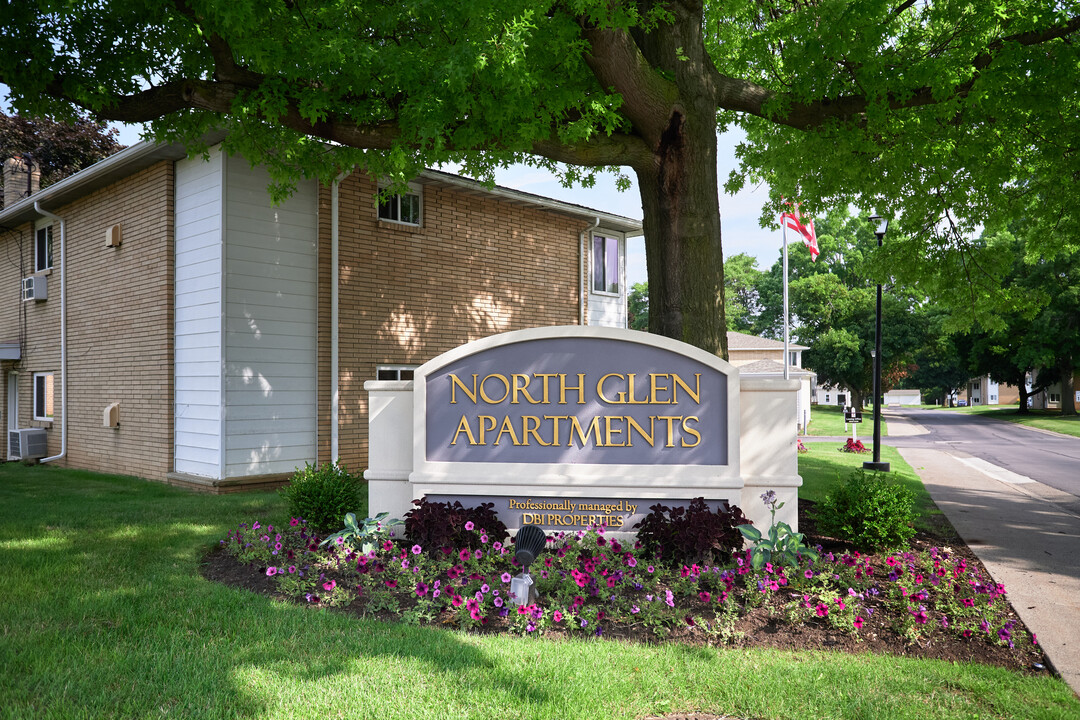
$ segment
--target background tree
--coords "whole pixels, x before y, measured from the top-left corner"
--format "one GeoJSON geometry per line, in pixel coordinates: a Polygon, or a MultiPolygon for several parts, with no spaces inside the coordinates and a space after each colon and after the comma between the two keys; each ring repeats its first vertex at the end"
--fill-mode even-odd
{"type": "MultiPolygon", "coordinates": [[[[229,131],[225,149],[267,166],[280,183],[304,175],[327,179],[354,165],[402,183],[424,165],[460,160],[468,174],[487,179],[501,162],[524,161],[553,168],[569,182],[590,178],[578,168],[624,167],[636,175],[643,209],[650,296],[650,330],[726,356],[723,266],[718,202],[717,131],[738,122],[750,137],[729,187],[763,177],[777,194],[768,216],[775,217],[780,194],[800,197],[811,214],[826,206],[901,208],[900,229],[934,247],[948,241],[932,232],[947,210],[971,228],[996,211],[1005,213],[1021,188],[1017,168],[1039,168],[1025,183],[1063,188],[1079,169],[1077,94],[1060,90],[1078,85],[1078,1],[1018,0],[988,10],[967,0],[828,2],[681,0],[577,0],[571,3],[507,0],[323,3],[193,0],[115,0],[53,8],[49,3],[9,3],[0,18],[0,81],[10,86],[12,103],[20,112],[70,114],[72,106],[88,109],[103,119],[151,123],[155,136],[196,144],[211,127],[229,131]]],[[[1063,206],[1072,201],[1060,190],[1045,197],[1063,206]]]]}
{"type": "Polygon", "coordinates": [[[724,281],[724,303],[726,314],[727,330],[753,334],[756,328],[757,320],[761,313],[759,289],[763,274],[757,267],[757,259],[744,253],[726,257],[724,281]]]}
{"type": "MultiPolygon", "coordinates": [[[[18,155],[30,155],[41,170],[41,188],[54,183],[124,148],[117,140],[117,131],[85,116],[77,116],[69,122],[13,116],[0,112],[0,161],[18,155]]],[[[3,202],[3,178],[0,176],[0,208],[3,202]]]]}
{"type": "Polygon", "coordinates": [[[627,297],[628,309],[628,326],[632,329],[642,331],[648,331],[649,321],[649,305],[648,282],[640,282],[632,285],[627,297]]]}

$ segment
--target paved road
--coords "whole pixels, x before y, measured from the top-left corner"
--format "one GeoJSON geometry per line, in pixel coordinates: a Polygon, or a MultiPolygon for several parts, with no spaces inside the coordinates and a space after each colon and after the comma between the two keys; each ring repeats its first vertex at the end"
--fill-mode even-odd
{"type": "Polygon", "coordinates": [[[891,408],[886,411],[890,424],[890,437],[884,438],[882,443],[902,448],[923,448],[943,450],[962,460],[969,459],[975,468],[991,474],[997,472],[1001,481],[1019,484],[1026,478],[1080,498],[1080,439],[1036,430],[1019,425],[958,412],[891,408]],[[993,468],[1005,469],[1003,473],[993,468]],[[908,425],[906,433],[902,425],[908,425]]]}

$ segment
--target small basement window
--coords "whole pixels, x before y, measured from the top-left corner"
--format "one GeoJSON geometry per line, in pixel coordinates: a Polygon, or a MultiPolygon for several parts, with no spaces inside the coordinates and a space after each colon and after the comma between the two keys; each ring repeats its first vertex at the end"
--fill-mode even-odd
{"type": "Polygon", "coordinates": [[[41,421],[52,421],[54,412],[54,375],[51,371],[33,374],[33,397],[34,419],[41,421]]]}
{"type": "Polygon", "coordinates": [[[51,224],[46,226],[38,228],[35,233],[35,272],[40,272],[46,270],[51,269],[53,265],[53,228],[51,224]]]}
{"type": "Polygon", "coordinates": [[[406,381],[414,379],[414,371],[416,366],[412,365],[377,365],[376,379],[380,381],[406,381]]]}
{"type": "Polygon", "coordinates": [[[418,226],[422,225],[422,194],[421,185],[410,183],[408,192],[404,194],[398,194],[380,197],[378,205],[378,216],[380,220],[418,226]]]}

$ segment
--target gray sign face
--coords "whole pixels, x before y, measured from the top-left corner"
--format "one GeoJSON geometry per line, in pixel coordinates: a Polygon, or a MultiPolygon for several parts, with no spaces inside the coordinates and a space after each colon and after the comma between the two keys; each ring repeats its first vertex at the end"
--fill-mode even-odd
{"type": "MultiPolygon", "coordinates": [[[[425,498],[434,502],[461,502],[464,507],[474,507],[482,503],[493,503],[495,512],[508,530],[516,531],[526,524],[538,525],[549,531],[575,532],[601,525],[612,531],[633,532],[635,525],[645,518],[651,507],[658,504],[671,508],[690,506],[691,499],[669,498],[665,499],[625,497],[613,498],[572,498],[541,496],[523,496],[519,497],[470,495],[429,494],[425,498]]],[[[729,506],[728,500],[706,499],[705,504],[712,511],[729,506]]]]}
{"type": "Polygon", "coordinates": [[[435,462],[558,463],[686,465],[726,465],[728,461],[727,433],[728,409],[727,377],[716,369],[678,353],[648,345],[607,338],[572,337],[531,340],[489,348],[460,359],[429,374],[426,379],[426,459],[435,462]]]}

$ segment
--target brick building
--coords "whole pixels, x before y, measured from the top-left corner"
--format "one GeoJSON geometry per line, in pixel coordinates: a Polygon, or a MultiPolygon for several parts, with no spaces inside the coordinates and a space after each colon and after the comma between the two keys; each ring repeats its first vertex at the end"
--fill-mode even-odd
{"type": "Polygon", "coordinates": [[[459,344],[499,332],[541,325],[588,324],[626,326],[625,238],[642,233],[638,221],[429,170],[415,180],[408,192],[378,203],[378,184],[356,172],[327,187],[303,180],[289,199],[275,206],[267,196],[267,173],[212,148],[209,159],[187,157],[179,146],[142,143],[27,197],[24,165],[5,163],[5,188],[11,188],[0,217],[0,363],[9,459],[43,452],[60,465],[138,476],[219,491],[276,482],[302,464],[339,458],[357,472],[367,464],[366,380],[408,378],[412,367],[459,344]],[[45,449],[32,447],[44,435],[45,449]]]}

